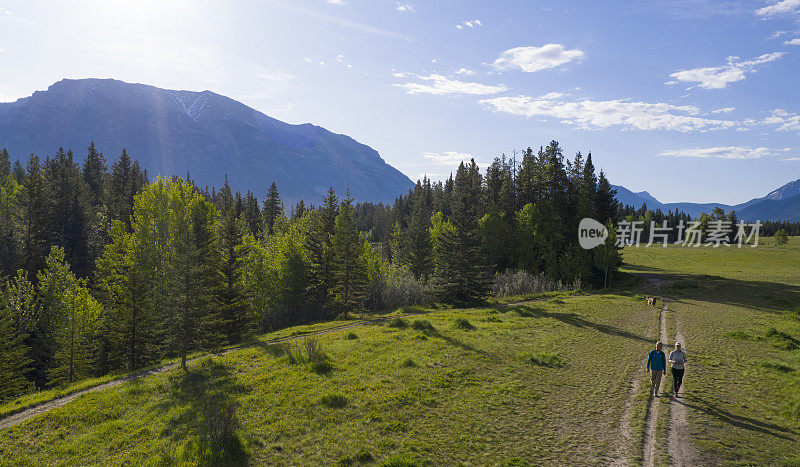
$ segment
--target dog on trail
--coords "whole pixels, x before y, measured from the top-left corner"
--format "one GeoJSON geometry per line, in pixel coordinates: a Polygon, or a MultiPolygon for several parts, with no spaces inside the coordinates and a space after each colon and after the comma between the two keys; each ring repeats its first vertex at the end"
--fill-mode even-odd
{"type": "Polygon", "coordinates": [[[649,306],[654,307],[656,306],[656,297],[647,297],[647,301],[649,306]]]}

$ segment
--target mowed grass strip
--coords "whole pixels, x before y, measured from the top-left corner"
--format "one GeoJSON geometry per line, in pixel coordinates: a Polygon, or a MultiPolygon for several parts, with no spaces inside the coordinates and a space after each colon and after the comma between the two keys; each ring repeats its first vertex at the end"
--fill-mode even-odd
{"type": "MultiPolygon", "coordinates": [[[[332,366],[329,372],[316,373],[303,358],[302,341],[278,347],[267,343],[194,364],[188,378],[177,370],[81,397],[76,401],[0,433],[0,460],[13,464],[154,463],[178,459],[219,424],[228,407],[233,407],[233,418],[223,425],[234,427],[250,462],[258,464],[324,464],[371,461],[445,464],[463,462],[482,464],[511,461],[583,463],[608,460],[619,454],[619,422],[630,392],[629,385],[651,344],[654,312],[641,301],[617,295],[570,297],[518,306],[459,310],[437,310],[419,319],[406,319],[408,326],[373,325],[313,337],[332,366]]],[[[634,457],[636,446],[623,446],[623,455],[634,457]]]]}
{"type": "Polygon", "coordinates": [[[754,248],[626,248],[625,259],[631,271],[651,269],[674,282],[652,293],[676,297],[669,305],[670,344],[677,323],[683,335],[689,359],[685,376],[686,394],[682,401],[687,406],[691,437],[687,441],[696,445],[706,463],[736,463],[778,465],[800,463],[800,452],[797,448],[800,437],[800,321],[797,308],[800,303],[800,238],[792,238],[788,245],[777,247],[771,244],[771,239],[762,239],[765,245],[754,248]]]}

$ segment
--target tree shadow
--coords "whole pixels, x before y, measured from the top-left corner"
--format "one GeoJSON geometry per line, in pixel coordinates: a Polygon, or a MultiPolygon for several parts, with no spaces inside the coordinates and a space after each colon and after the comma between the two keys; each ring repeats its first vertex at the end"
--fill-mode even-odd
{"type": "Polygon", "coordinates": [[[663,293],[667,295],[676,294],[681,297],[722,304],[746,307],[769,312],[784,312],[795,308],[800,301],[800,286],[773,282],[732,279],[714,275],[670,274],[659,277],[671,279],[671,283],[663,287],[663,293]]]}
{"type": "Polygon", "coordinates": [[[627,270],[641,272],[663,272],[664,270],[660,268],[638,264],[630,264],[626,263],[621,267],[627,270]]]}
{"type": "MultiPolygon", "coordinates": [[[[236,396],[246,392],[246,387],[236,382],[235,377],[227,366],[209,358],[190,368],[188,372],[181,371],[169,377],[168,393],[166,398],[156,406],[162,413],[176,413],[169,420],[161,435],[168,436],[174,440],[190,439],[180,455],[191,456],[191,462],[197,461],[201,464],[224,465],[248,465],[248,454],[237,432],[240,427],[236,412],[238,405],[236,396]]],[[[179,463],[188,459],[169,459],[179,463]]]]}
{"type": "Polygon", "coordinates": [[[733,414],[714,405],[710,402],[693,394],[687,394],[684,400],[674,399],[672,401],[683,405],[687,407],[709,415],[719,420],[737,427],[762,433],[790,441],[795,441],[798,433],[792,429],[778,425],[757,420],[739,415],[733,414]]]}
{"type": "Polygon", "coordinates": [[[520,305],[514,307],[508,308],[504,311],[513,311],[524,317],[545,318],[551,318],[572,326],[583,328],[590,328],[605,334],[611,335],[644,342],[651,342],[651,340],[617,327],[593,322],[584,318],[573,312],[568,313],[560,312],[549,312],[541,308],[520,305]]]}

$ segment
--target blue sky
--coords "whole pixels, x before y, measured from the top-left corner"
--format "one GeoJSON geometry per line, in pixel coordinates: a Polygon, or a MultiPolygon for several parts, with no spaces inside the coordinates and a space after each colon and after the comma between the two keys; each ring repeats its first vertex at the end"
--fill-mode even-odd
{"type": "Polygon", "coordinates": [[[426,173],[433,178],[445,178],[462,158],[474,157],[483,167],[498,155],[559,140],[568,155],[590,152],[612,181],[636,191],[645,189],[664,202],[690,201],[740,203],[800,177],[800,0],[708,1],[703,0],[584,2],[549,1],[359,0],[155,1],[64,2],[0,1],[0,101],[11,101],[45,88],[61,78],[106,77],[175,89],[210,90],[232,97],[290,124],[310,122],[350,136],[377,149],[387,161],[414,179],[426,173]]]}

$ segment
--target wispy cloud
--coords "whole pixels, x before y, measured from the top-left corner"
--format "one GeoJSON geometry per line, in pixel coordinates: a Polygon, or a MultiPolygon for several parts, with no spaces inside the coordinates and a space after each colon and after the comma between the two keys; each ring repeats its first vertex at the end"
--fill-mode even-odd
{"type": "Polygon", "coordinates": [[[752,148],[752,147],[731,146],[727,147],[715,147],[672,150],[662,151],[659,156],[678,157],[706,158],[729,159],[743,160],[752,159],[759,159],[765,157],[778,156],[792,150],[789,148],[779,149],[775,149],[763,147],[752,148]]]}
{"type": "Polygon", "coordinates": [[[269,4],[276,7],[317,20],[336,25],[352,30],[378,36],[406,40],[411,40],[407,35],[342,18],[299,6],[292,2],[286,2],[278,0],[264,0],[269,4]]]}
{"type": "Polygon", "coordinates": [[[325,3],[331,4],[332,5],[343,6],[348,4],[348,2],[343,0],[325,0],[325,3]]]}
{"type": "Polygon", "coordinates": [[[526,72],[535,72],[560,66],[573,61],[581,60],[585,54],[581,50],[575,49],[567,50],[562,44],[547,44],[540,47],[529,46],[513,48],[502,52],[492,65],[498,70],[519,69],[526,72]]]}
{"type": "Polygon", "coordinates": [[[423,153],[423,157],[435,164],[440,165],[452,166],[463,161],[470,161],[474,156],[468,153],[455,152],[451,151],[446,151],[439,153],[429,152],[423,153]]]}
{"type": "Polygon", "coordinates": [[[735,109],[735,107],[723,107],[725,108],[721,108],[711,111],[712,114],[716,114],[729,113],[734,111],[735,109]]]}
{"type": "Polygon", "coordinates": [[[787,45],[800,45],[800,38],[796,38],[794,39],[785,41],[784,44],[787,45]]]}
{"type": "Polygon", "coordinates": [[[768,17],[783,14],[793,13],[800,9],[800,0],[782,0],[762,8],[755,10],[755,14],[759,16],[768,17]]]}
{"type": "Polygon", "coordinates": [[[774,125],[776,131],[796,131],[800,132],[800,114],[791,113],[783,109],[776,109],[771,112],[770,116],[760,120],[749,119],[745,121],[746,124],[751,125],[774,125]]]}
{"type": "Polygon", "coordinates": [[[466,28],[473,28],[482,26],[482,22],[478,19],[473,19],[475,20],[466,20],[461,22],[460,24],[456,25],[456,28],[460,30],[466,28]]]}
{"type": "Polygon", "coordinates": [[[568,100],[562,93],[550,93],[539,97],[519,96],[482,99],[480,103],[494,111],[529,117],[553,117],[562,123],[584,129],[604,128],[618,126],[627,129],[654,130],[670,130],[684,132],[723,129],[734,127],[737,123],[733,121],[703,118],[699,108],[692,106],[678,106],[666,103],[633,102],[629,100],[614,100],[598,101],[586,99],[580,100],[568,100]]]}
{"type": "MultiPolygon", "coordinates": [[[[499,93],[508,89],[503,85],[488,85],[472,82],[466,82],[449,78],[445,76],[436,74],[432,74],[425,76],[416,75],[416,78],[423,82],[412,82],[400,84],[394,84],[394,86],[405,89],[408,94],[432,94],[436,95],[455,94],[487,95],[499,93]]],[[[395,77],[406,77],[412,75],[404,74],[400,75],[395,73],[395,77]]]]}
{"type": "Polygon", "coordinates": [[[396,4],[396,10],[400,11],[401,12],[405,12],[414,13],[415,9],[413,5],[408,3],[404,3],[398,2],[396,4]]]}
{"type": "Polygon", "coordinates": [[[758,66],[777,60],[786,54],[785,52],[774,52],[759,56],[750,60],[742,60],[738,57],[732,56],[727,58],[727,65],[716,67],[705,67],[686,70],[675,72],[669,76],[675,80],[666,82],[671,85],[681,82],[690,82],[699,83],[697,86],[707,89],[721,89],[726,88],[728,84],[746,79],[747,73],[755,73],[758,66]]]}
{"type": "Polygon", "coordinates": [[[469,76],[474,76],[478,73],[476,71],[462,67],[454,73],[469,76]]]}

